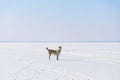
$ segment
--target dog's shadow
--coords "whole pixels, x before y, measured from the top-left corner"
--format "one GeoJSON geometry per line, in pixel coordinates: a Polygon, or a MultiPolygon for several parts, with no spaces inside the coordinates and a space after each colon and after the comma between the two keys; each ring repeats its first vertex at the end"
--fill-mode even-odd
{"type": "Polygon", "coordinates": [[[60,60],[60,61],[73,62],[81,62],[83,60],[81,59],[68,58],[63,58],[61,59],[60,60]]]}
{"type": "Polygon", "coordinates": [[[59,61],[72,62],[79,62],[83,61],[83,58],[78,56],[65,55],[61,55],[61,57],[59,61]]]}

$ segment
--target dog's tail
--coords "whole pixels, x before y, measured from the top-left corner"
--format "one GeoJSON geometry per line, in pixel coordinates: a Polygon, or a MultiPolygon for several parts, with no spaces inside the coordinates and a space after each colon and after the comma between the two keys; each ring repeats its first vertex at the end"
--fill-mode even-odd
{"type": "Polygon", "coordinates": [[[47,46],[46,50],[49,50],[47,46]]]}

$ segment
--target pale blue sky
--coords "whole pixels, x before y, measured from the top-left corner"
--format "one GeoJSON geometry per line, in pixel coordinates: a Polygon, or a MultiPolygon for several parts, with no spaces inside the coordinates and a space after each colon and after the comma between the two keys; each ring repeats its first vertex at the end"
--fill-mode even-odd
{"type": "Polygon", "coordinates": [[[120,41],[120,0],[0,0],[0,41],[120,41]]]}

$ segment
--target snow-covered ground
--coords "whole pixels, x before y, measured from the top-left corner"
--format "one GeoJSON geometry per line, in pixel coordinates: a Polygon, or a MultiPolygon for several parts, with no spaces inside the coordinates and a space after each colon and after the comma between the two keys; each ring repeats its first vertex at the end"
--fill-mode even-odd
{"type": "Polygon", "coordinates": [[[92,42],[94,43],[86,42],[80,42],[72,43],[68,42],[54,43],[30,42],[1,42],[0,45],[0,80],[120,80],[120,43],[116,42],[105,42],[97,42],[99,43],[92,42]],[[56,49],[58,46],[62,46],[63,48],[60,56],[60,60],[58,61],[57,62],[55,56],[53,56],[51,57],[51,61],[48,60],[48,54],[45,48],[48,47],[52,49],[56,49]]]}

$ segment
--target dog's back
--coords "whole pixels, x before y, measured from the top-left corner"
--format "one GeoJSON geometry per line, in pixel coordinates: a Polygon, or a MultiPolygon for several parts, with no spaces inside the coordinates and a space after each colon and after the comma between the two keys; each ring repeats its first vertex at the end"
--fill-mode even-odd
{"type": "Polygon", "coordinates": [[[57,55],[57,50],[54,50],[46,48],[46,49],[50,55],[51,54],[57,55]]]}

